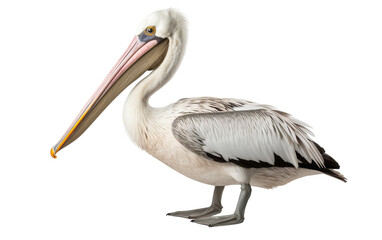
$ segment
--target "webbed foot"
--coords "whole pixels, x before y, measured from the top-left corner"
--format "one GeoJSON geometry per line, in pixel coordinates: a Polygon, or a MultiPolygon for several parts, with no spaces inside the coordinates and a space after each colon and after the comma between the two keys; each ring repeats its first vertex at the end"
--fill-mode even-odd
{"type": "Polygon", "coordinates": [[[221,212],[222,210],[222,206],[214,205],[209,206],[211,207],[197,209],[185,211],[181,211],[173,212],[166,214],[169,216],[181,217],[191,219],[196,219],[198,218],[212,216],[217,214],[221,212]]]}
{"type": "Polygon", "coordinates": [[[209,226],[210,227],[220,226],[237,224],[241,223],[244,221],[244,217],[240,216],[236,214],[233,214],[229,215],[219,216],[205,217],[193,220],[192,221],[192,222],[200,224],[209,226]]]}

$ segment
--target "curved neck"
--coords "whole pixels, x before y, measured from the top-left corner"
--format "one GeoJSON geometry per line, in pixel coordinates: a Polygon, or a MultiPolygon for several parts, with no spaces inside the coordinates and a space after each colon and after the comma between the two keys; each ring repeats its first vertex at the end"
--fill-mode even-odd
{"type": "Polygon", "coordinates": [[[166,56],[163,61],[157,69],[153,71],[146,77],[137,84],[129,95],[128,100],[137,101],[144,104],[144,105],[148,105],[148,101],[151,96],[159,89],[169,81],[176,71],[183,57],[185,45],[180,38],[174,37],[169,38],[169,45],[168,50],[166,56]]]}

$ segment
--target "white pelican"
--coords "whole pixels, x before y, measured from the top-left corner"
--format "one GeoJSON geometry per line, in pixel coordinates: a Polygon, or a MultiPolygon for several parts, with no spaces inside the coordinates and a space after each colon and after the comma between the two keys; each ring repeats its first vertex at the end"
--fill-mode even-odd
{"type": "Polygon", "coordinates": [[[177,102],[162,108],[153,108],[148,103],[151,96],[171,79],[178,67],[184,54],[187,35],[186,21],[180,13],[172,9],[167,9],[152,13],[142,21],[131,44],[60,140],[51,150],[52,157],[56,157],[56,153],[77,139],[92,123],[116,96],[147,70],[153,70],[150,74],[138,83],[129,95],[124,106],[124,122],[128,134],[137,145],[173,169],[190,178],[200,182],[215,186],[212,203],[209,207],[195,210],[172,212],[167,215],[192,219],[193,222],[210,226],[217,226],[243,223],[245,207],[251,194],[251,186],[271,188],[285,184],[300,177],[322,173],[346,181],[345,177],[333,169],[339,169],[339,164],[324,151],[318,144],[311,140],[309,126],[286,113],[269,106],[238,99],[223,99],[206,97],[182,99],[177,102]],[[222,211],[221,199],[225,185],[241,184],[241,191],[235,212],[230,215],[214,216],[222,211]]]}

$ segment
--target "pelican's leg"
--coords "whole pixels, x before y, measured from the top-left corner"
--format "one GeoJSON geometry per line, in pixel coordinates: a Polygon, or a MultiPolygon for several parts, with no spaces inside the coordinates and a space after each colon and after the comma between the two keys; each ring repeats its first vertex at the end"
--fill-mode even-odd
{"type": "Polygon", "coordinates": [[[214,192],[213,195],[212,203],[210,207],[191,210],[185,211],[179,211],[166,214],[169,216],[184,217],[182,218],[196,219],[202,217],[206,217],[214,215],[220,213],[223,207],[222,206],[221,201],[223,190],[224,190],[224,186],[215,186],[214,192]]]}
{"type": "Polygon", "coordinates": [[[241,223],[244,221],[244,214],[247,202],[250,197],[251,193],[251,186],[248,184],[242,184],[241,187],[241,191],[235,212],[233,214],[229,215],[219,216],[205,217],[193,220],[191,221],[200,224],[206,225],[210,227],[217,226],[229,225],[241,223]]]}

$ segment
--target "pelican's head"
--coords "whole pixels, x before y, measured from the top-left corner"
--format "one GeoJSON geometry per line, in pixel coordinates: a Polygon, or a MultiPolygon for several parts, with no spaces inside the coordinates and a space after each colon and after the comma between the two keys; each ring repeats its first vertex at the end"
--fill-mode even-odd
{"type": "Polygon", "coordinates": [[[52,147],[51,152],[51,156],[55,158],[57,152],[71,143],[82,135],[82,134],[114,99],[128,86],[148,70],[154,70],[159,67],[166,56],[168,50],[169,44],[172,40],[185,40],[185,21],[182,15],[178,12],[172,9],[157,11],[151,14],[144,19],[139,26],[137,33],[134,37],[128,48],[107,76],[100,86],[80,112],[69,128],[57,144],[52,147]]]}
{"type": "Polygon", "coordinates": [[[148,30],[151,32],[152,26],[155,31],[154,35],[158,37],[165,38],[171,38],[177,35],[185,34],[186,32],[185,27],[186,29],[186,23],[185,19],[182,14],[177,11],[173,9],[165,9],[167,10],[162,10],[154,12],[149,15],[140,23],[136,33],[138,35],[142,34],[148,30]]]}

